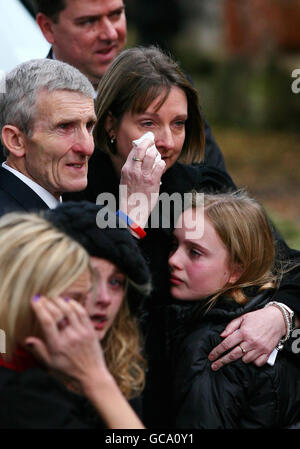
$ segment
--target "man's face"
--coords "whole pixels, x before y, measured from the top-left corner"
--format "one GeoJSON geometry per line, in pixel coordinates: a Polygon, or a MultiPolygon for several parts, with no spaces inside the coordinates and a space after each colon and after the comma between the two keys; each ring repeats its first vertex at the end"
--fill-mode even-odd
{"type": "Polygon", "coordinates": [[[124,47],[126,42],[126,19],[123,0],[66,0],[66,7],[59,15],[59,19],[57,24],[51,22],[52,36],[52,41],[55,57],[74,66],[87,76],[94,85],[97,85],[100,79],[106,71],[114,59],[124,47]]]}
{"type": "Polygon", "coordinates": [[[62,90],[52,92],[42,91],[37,96],[34,126],[31,137],[24,136],[24,160],[23,173],[43,187],[57,198],[64,192],[73,192],[83,190],[87,184],[88,161],[94,150],[94,145],[92,133],[96,118],[95,116],[93,99],[86,97],[81,93],[62,90]]]}

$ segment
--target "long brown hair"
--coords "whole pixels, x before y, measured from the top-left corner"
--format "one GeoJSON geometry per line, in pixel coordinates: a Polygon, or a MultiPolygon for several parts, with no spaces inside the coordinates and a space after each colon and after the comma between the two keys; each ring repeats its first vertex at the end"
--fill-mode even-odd
{"type": "MultiPolygon", "coordinates": [[[[274,287],[279,278],[275,271],[275,243],[271,226],[268,218],[263,207],[243,190],[233,192],[216,194],[204,194],[204,211],[205,217],[209,219],[228,252],[228,264],[230,268],[239,266],[239,278],[233,283],[227,284],[212,297],[210,301],[210,308],[214,304],[217,298],[222,294],[230,296],[236,301],[242,304],[246,303],[248,299],[242,290],[247,287],[255,286],[263,288],[274,287]]],[[[197,207],[198,202],[198,194],[193,192],[191,204],[187,207],[197,207]]]]}
{"type": "Polygon", "coordinates": [[[148,47],[137,47],[124,50],[113,62],[100,81],[97,94],[96,107],[97,122],[94,131],[95,146],[105,152],[115,154],[116,152],[115,146],[111,144],[109,136],[105,128],[105,122],[110,112],[119,124],[124,114],[128,111],[135,113],[144,112],[157,96],[164,95],[160,107],[167,98],[172,86],[176,86],[183,90],[187,97],[188,109],[188,118],[186,122],[186,135],[179,161],[186,163],[199,162],[202,158],[205,140],[203,120],[201,115],[197,91],[188,80],[177,63],[155,46],[148,47]]]}

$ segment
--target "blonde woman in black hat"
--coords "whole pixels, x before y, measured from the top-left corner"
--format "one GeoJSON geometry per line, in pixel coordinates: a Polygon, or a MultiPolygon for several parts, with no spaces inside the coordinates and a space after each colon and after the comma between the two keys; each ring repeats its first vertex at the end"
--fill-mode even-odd
{"type": "MultiPolygon", "coordinates": [[[[35,214],[14,213],[2,217],[0,223],[0,327],[6,334],[6,353],[0,356],[0,428],[143,428],[143,424],[128,403],[126,399],[139,393],[143,386],[143,361],[139,349],[138,333],[128,311],[128,325],[127,336],[132,345],[116,344],[117,338],[122,338],[122,331],[110,321],[105,337],[110,336],[111,341],[103,342],[103,352],[93,325],[81,304],[93,293],[94,274],[87,251],[83,248],[93,241],[89,235],[82,246],[78,237],[77,242],[48,220],[35,214]],[[116,354],[122,353],[125,361],[122,366],[114,359],[114,350],[116,354]],[[115,370],[119,369],[120,377],[129,378],[123,382],[111,371],[115,370]],[[45,338],[52,336],[52,344],[45,346],[45,338]],[[43,327],[43,331],[34,312],[39,316],[43,327]]],[[[129,274],[135,284],[141,287],[147,286],[149,281],[148,269],[127,229],[114,229],[106,240],[102,233],[93,245],[107,262],[106,251],[113,255],[109,260],[111,264],[134,253],[139,260],[139,267],[134,273],[131,266],[123,275],[125,284],[129,274]]],[[[120,289],[122,293],[121,304],[124,300],[125,286],[120,289]]],[[[84,215],[89,215],[87,210],[81,209],[84,215]]],[[[66,223],[73,217],[66,215],[66,223]]],[[[78,222],[81,216],[77,214],[78,222]]]]}
{"type": "Polygon", "coordinates": [[[150,292],[150,277],[148,268],[135,240],[126,229],[111,228],[101,229],[96,225],[96,220],[100,207],[88,202],[69,202],[61,205],[57,208],[44,213],[45,218],[62,231],[82,245],[89,254],[95,278],[95,290],[86,298],[85,307],[93,324],[104,352],[107,365],[117,382],[122,392],[131,402],[137,412],[141,413],[141,405],[138,397],[144,388],[146,363],[141,354],[142,341],[138,326],[138,313],[132,314],[132,309],[138,312],[140,304],[150,292]]]}

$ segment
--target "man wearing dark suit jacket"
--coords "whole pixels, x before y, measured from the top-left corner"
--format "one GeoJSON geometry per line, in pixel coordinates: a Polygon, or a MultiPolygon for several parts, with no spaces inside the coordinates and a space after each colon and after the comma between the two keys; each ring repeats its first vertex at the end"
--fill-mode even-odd
{"type": "Polygon", "coordinates": [[[94,109],[93,96],[94,92],[93,87],[86,77],[78,70],[68,64],[56,61],[42,59],[29,61],[18,66],[6,76],[6,93],[0,94],[0,124],[1,140],[5,150],[6,160],[0,168],[0,215],[17,210],[30,211],[56,207],[60,201],[62,193],[79,191],[86,188],[88,161],[94,150],[92,131],[96,119],[94,109]]]}

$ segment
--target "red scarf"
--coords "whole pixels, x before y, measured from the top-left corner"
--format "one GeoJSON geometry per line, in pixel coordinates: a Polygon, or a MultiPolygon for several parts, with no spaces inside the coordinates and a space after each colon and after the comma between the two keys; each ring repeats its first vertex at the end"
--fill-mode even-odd
{"type": "Polygon", "coordinates": [[[22,372],[28,369],[33,368],[39,366],[38,362],[36,360],[30,353],[26,351],[22,348],[18,348],[16,351],[15,355],[13,357],[9,362],[5,360],[0,356],[0,366],[2,366],[14,371],[18,372],[22,372]]]}

